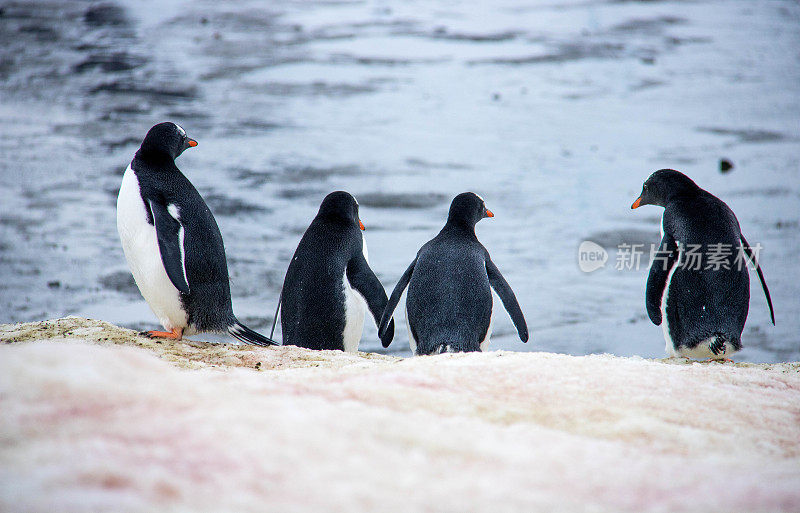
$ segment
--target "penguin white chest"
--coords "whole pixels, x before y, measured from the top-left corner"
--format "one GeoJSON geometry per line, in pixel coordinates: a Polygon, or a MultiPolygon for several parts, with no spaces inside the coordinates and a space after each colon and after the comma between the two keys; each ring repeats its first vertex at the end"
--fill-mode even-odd
{"type": "Polygon", "coordinates": [[[187,315],[183,308],[178,291],[168,277],[161,258],[155,226],[148,223],[146,210],[141,194],[138,179],[129,165],[124,174],[117,202],[117,226],[126,260],[136,283],[142,295],[165,329],[170,331],[174,328],[187,328],[187,315]]]}
{"type": "Polygon", "coordinates": [[[345,327],[343,333],[343,342],[344,350],[348,352],[357,352],[360,341],[363,331],[364,319],[367,305],[364,297],[357,291],[350,284],[345,271],[343,278],[345,321],[345,327]]]}
{"type": "MultiPolygon", "coordinates": [[[[363,295],[352,287],[347,277],[346,268],[342,280],[342,285],[344,293],[345,325],[343,333],[343,344],[345,352],[357,352],[360,341],[363,331],[364,319],[367,307],[367,303],[363,295]]],[[[368,252],[365,240],[362,235],[362,252],[368,263],[368,252]]]]}
{"type": "MultiPolygon", "coordinates": [[[[665,353],[668,358],[677,356],[674,342],[671,335],[668,316],[667,315],[667,308],[672,280],[675,273],[682,264],[683,253],[679,246],[678,253],[678,257],[676,261],[668,272],[663,292],[662,293],[660,308],[662,321],[661,325],[665,341],[665,353]]],[[[655,262],[651,265],[663,265],[655,262]]]]}
{"type": "Polygon", "coordinates": [[[662,295],[660,308],[662,321],[661,325],[665,341],[665,352],[668,358],[676,356],[676,353],[673,340],[670,332],[670,328],[667,313],[667,306],[669,299],[669,294],[672,278],[679,266],[676,262],[670,270],[668,274],[662,295]]]}

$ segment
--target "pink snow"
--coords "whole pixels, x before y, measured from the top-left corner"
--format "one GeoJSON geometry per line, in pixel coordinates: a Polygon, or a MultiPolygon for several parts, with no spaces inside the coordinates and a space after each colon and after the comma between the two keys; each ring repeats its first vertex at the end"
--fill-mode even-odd
{"type": "Polygon", "coordinates": [[[800,511],[800,372],[797,364],[742,366],[698,363],[683,365],[605,355],[579,357],[542,353],[451,354],[403,359],[308,351],[299,348],[253,349],[246,357],[262,363],[261,370],[231,365],[184,369],[141,347],[100,345],[72,338],[0,345],[0,511],[50,512],[133,511],[297,512],[630,511],[696,511],[707,512],[800,511]],[[289,358],[306,362],[287,369],[278,361],[289,358]]]}

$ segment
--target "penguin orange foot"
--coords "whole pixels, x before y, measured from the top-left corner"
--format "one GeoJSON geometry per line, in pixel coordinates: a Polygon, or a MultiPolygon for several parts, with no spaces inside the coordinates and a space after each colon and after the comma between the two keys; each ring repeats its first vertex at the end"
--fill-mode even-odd
{"type": "Polygon", "coordinates": [[[149,338],[164,338],[178,340],[182,340],[183,329],[179,328],[174,328],[172,332],[156,331],[146,331],[140,332],[140,334],[149,338]]]}

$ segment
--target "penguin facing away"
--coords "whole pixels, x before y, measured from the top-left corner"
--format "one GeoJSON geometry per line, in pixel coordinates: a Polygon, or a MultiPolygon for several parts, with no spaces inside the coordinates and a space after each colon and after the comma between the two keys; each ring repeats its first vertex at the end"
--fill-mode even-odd
{"type": "Polygon", "coordinates": [[[124,174],[117,202],[117,225],[125,256],[138,288],[154,313],[167,331],[151,331],[141,333],[146,336],[178,339],[199,332],[227,332],[242,342],[258,345],[277,345],[274,341],[242,325],[233,314],[227,266],[223,240],[214,217],[197,190],[175,165],[175,159],[185,150],[198,144],[179,126],[168,121],[151,127],[124,174]]]}
{"type": "MultiPolygon", "coordinates": [[[[364,226],[359,217],[359,207],[355,198],[345,191],[335,191],[324,198],[317,214],[304,234],[292,258],[285,277],[281,297],[281,322],[284,345],[293,345],[320,350],[324,349],[356,352],[362,335],[365,313],[368,308],[377,326],[387,302],[386,292],[369,265],[366,243],[362,233],[364,226]]],[[[391,319],[386,330],[393,335],[394,323],[391,319]]]]}
{"type": "Polygon", "coordinates": [[[491,287],[497,292],[516,327],[521,341],[528,342],[528,332],[525,319],[513,291],[491,259],[489,253],[477,239],[474,229],[477,222],[486,217],[495,216],[486,207],[482,198],[470,191],[458,195],[452,201],[447,222],[437,236],[422,246],[414,260],[401,277],[391,295],[380,324],[379,333],[384,346],[388,346],[394,333],[388,327],[390,318],[407,285],[406,317],[411,349],[416,356],[452,352],[482,351],[487,347],[490,339],[493,301],[491,287]]]}
{"type": "Polygon", "coordinates": [[[650,320],[663,328],[667,357],[725,359],[742,348],[741,336],[748,314],[750,293],[748,268],[744,259],[745,255],[754,264],[768,304],[773,326],[775,322],[770,293],[755,254],[742,233],[737,218],[726,203],[698,186],[684,174],[670,169],[661,169],[652,174],[645,182],[641,194],[630,208],[635,209],[643,205],[655,205],[664,207],[659,258],[654,258],[649,273],[646,290],[646,307],[650,320]]]}

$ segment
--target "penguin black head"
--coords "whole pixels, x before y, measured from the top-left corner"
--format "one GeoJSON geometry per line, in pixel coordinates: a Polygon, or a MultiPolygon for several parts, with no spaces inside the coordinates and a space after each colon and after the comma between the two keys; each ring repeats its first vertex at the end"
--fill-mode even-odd
{"type": "Polygon", "coordinates": [[[173,160],[179,156],[186,148],[197,146],[197,142],[187,136],[183,128],[176,124],[171,122],[163,122],[152,127],[148,132],[143,141],[138,154],[159,157],[167,156],[173,160]]]}
{"type": "Polygon", "coordinates": [[[355,198],[350,194],[344,191],[336,191],[327,195],[322,202],[317,217],[331,219],[341,219],[354,222],[358,225],[361,230],[366,230],[359,217],[359,205],[355,198]]]}
{"type": "Polygon", "coordinates": [[[635,209],[643,205],[655,205],[664,207],[675,198],[689,196],[696,194],[700,189],[689,177],[678,171],[670,169],[662,169],[653,173],[644,183],[641,194],[630,208],[635,209]]]}
{"type": "Polygon", "coordinates": [[[448,218],[448,224],[454,224],[465,225],[474,228],[475,224],[482,219],[488,217],[494,217],[494,214],[486,208],[484,200],[476,194],[471,192],[465,192],[456,196],[451,203],[448,218]]]}

